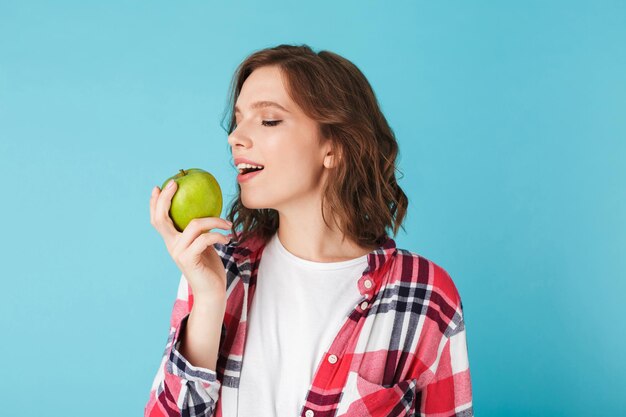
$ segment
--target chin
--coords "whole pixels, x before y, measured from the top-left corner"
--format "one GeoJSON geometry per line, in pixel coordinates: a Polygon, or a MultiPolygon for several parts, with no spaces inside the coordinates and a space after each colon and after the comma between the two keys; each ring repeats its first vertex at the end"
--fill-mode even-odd
{"type": "Polygon", "coordinates": [[[265,208],[265,204],[263,204],[264,202],[259,199],[254,197],[255,196],[245,195],[248,194],[244,192],[244,193],[241,194],[241,202],[244,207],[251,210],[256,209],[260,209],[265,208]]]}

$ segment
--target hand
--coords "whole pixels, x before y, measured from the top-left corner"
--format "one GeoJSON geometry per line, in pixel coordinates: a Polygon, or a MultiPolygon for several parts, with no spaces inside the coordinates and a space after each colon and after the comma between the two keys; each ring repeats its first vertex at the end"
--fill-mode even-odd
{"type": "Polygon", "coordinates": [[[153,227],[160,233],[171,256],[189,283],[195,298],[203,298],[226,297],[226,271],[219,255],[213,246],[216,243],[228,243],[230,238],[219,233],[209,231],[215,228],[219,228],[229,230],[232,225],[224,219],[217,217],[196,218],[191,221],[182,233],[177,231],[168,213],[171,205],[171,200],[177,188],[177,184],[173,181],[173,186],[161,190],[155,185],[150,201],[150,221],[153,227]]]}

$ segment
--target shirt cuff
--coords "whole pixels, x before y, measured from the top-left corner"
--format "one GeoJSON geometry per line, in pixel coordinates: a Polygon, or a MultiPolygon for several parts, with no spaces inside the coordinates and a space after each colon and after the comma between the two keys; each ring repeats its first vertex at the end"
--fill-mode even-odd
{"type": "Polygon", "coordinates": [[[181,340],[185,330],[189,314],[186,315],[181,321],[179,328],[174,337],[166,368],[168,372],[189,381],[199,382],[200,383],[207,388],[211,385],[220,384],[217,378],[216,372],[207,368],[200,367],[190,364],[186,358],[179,351],[181,340]]]}

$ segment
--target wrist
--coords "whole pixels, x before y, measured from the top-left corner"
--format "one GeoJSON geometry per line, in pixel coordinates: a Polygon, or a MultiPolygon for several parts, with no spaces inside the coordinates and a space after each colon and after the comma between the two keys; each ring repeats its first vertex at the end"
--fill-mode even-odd
{"type": "Polygon", "coordinates": [[[217,308],[221,309],[225,308],[226,302],[226,297],[221,295],[208,294],[210,295],[200,295],[194,296],[192,310],[201,311],[213,311],[217,308]]]}

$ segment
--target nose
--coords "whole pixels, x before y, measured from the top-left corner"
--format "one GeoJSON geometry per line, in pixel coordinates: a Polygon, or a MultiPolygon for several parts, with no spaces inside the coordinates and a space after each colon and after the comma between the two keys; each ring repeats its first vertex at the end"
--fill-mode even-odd
{"type": "Polygon", "coordinates": [[[250,139],[246,135],[242,133],[241,128],[236,128],[228,137],[228,143],[233,150],[238,146],[249,147],[251,143],[250,139]]]}

